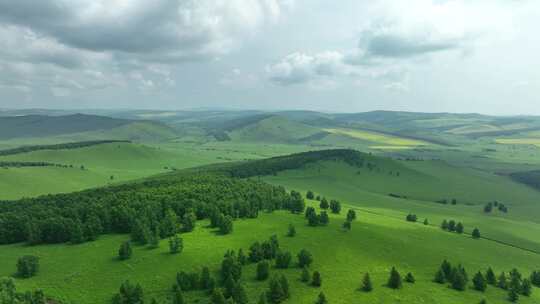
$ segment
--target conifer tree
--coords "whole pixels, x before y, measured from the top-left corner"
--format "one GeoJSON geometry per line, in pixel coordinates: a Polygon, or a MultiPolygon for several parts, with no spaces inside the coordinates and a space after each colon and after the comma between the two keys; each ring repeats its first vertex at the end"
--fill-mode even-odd
{"type": "Polygon", "coordinates": [[[312,276],[312,280],[311,285],[315,287],[320,287],[322,284],[322,279],[320,273],[318,271],[314,271],[312,276]]]}
{"type": "Polygon", "coordinates": [[[268,297],[266,293],[264,292],[262,293],[261,294],[259,298],[258,304],[266,304],[268,303],[267,299],[268,297]]]}
{"type": "Polygon", "coordinates": [[[400,289],[402,286],[402,281],[401,276],[397,270],[396,271],[395,267],[392,267],[390,274],[389,280],[388,281],[387,286],[393,289],[400,289]]]}
{"type": "Polygon", "coordinates": [[[369,292],[373,290],[373,287],[369,273],[366,273],[363,278],[362,283],[362,290],[366,292],[369,292]]]}
{"type": "Polygon", "coordinates": [[[516,289],[510,288],[508,294],[508,300],[512,302],[517,302],[519,298],[519,295],[516,289]]]}
{"type": "Polygon", "coordinates": [[[351,209],[349,209],[347,213],[347,221],[351,222],[355,220],[356,220],[356,214],[355,210],[351,209]]]}
{"type": "Polygon", "coordinates": [[[183,239],[179,237],[179,236],[175,234],[175,235],[169,238],[169,250],[171,254],[175,254],[180,253],[183,251],[183,239]]]}
{"type": "Polygon", "coordinates": [[[70,242],[73,244],[78,244],[82,243],[86,240],[85,239],[81,222],[78,219],[74,221],[70,230],[70,242]]]}
{"type": "Polygon", "coordinates": [[[318,296],[317,301],[314,303],[319,304],[328,304],[328,302],[324,293],[321,291],[318,296]]]}
{"type": "Polygon", "coordinates": [[[497,287],[498,287],[502,289],[507,289],[508,287],[508,283],[505,272],[502,272],[499,276],[497,282],[497,287]]]}
{"type": "Polygon", "coordinates": [[[132,250],[130,242],[127,241],[122,243],[118,251],[118,255],[121,261],[122,260],[126,260],[130,258],[132,254],[132,250]]]}
{"type": "Polygon", "coordinates": [[[237,284],[232,275],[230,275],[225,279],[224,284],[224,294],[225,298],[229,298],[230,297],[233,295],[233,292],[237,284]]]}
{"type": "Polygon", "coordinates": [[[438,270],[435,276],[434,281],[437,283],[442,284],[446,283],[446,279],[447,280],[444,272],[441,267],[441,269],[438,270]]]}
{"type": "Polygon", "coordinates": [[[446,230],[448,230],[448,223],[446,219],[444,220],[443,221],[441,225],[441,229],[446,230]]]}
{"type": "Polygon", "coordinates": [[[149,248],[154,249],[158,248],[160,239],[159,238],[159,234],[157,230],[158,229],[155,229],[151,231],[149,241],[149,248]]]}
{"type": "Polygon", "coordinates": [[[320,203],[319,207],[324,210],[325,210],[329,208],[329,204],[326,198],[324,197],[323,197],[320,202],[320,203]]]}
{"type": "Polygon", "coordinates": [[[275,304],[276,304],[280,303],[286,299],[286,297],[282,287],[282,285],[277,277],[273,277],[270,281],[269,286],[269,290],[267,294],[269,302],[275,304]]]}
{"type": "Polygon", "coordinates": [[[472,237],[475,239],[479,239],[481,236],[480,232],[478,228],[474,228],[474,229],[472,233],[472,237]]]}
{"type": "Polygon", "coordinates": [[[479,273],[476,273],[472,280],[473,282],[474,288],[479,291],[483,292],[485,291],[487,287],[487,283],[486,280],[481,272],[477,272],[479,273]]]}
{"type": "Polygon", "coordinates": [[[183,304],[185,303],[183,295],[181,290],[179,289],[178,289],[174,292],[173,299],[173,304],[183,304]]]}
{"type": "Polygon", "coordinates": [[[202,268],[200,278],[200,285],[202,289],[209,289],[211,284],[211,276],[209,268],[205,266],[205,267],[202,268]]]}
{"type": "Polygon", "coordinates": [[[460,221],[458,224],[457,222],[456,229],[455,227],[456,232],[460,234],[464,232],[464,227],[462,223],[460,221]]]}
{"type": "Polygon", "coordinates": [[[306,283],[310,281],[311,275],[307,267],[303,267],[301,275],[301,281],[306,283]]]}
{"type": "Polygon", "coordinates": [[[352,227],[351,222],[349,221],[345,221],[342,225],[343,229],[347,231],[350,231],[352,227]]]}
{"type": "Polygon", "coordinates": [[[313,258],[310,252],[305,249],[303,249],[298,253],[297,257],[298,259],[298,263],[299,267],[303,268],[304,267],[309,267],[313,261],[313,258]]]}
{"type": "Polygon", "coordinates": [[[429,225],[428,219],[426,218],[423,222],[424,225],[429,225]]]}
{"type": "Polygon", "coordinates": [[[280,283],[285,296],[285,298],[289,298],[290,294],[289,285],[287,278],[283,275],[282,274],[279,280],[280,283]]]}
{"type": "Polygon", "coordinates": [[[322,225],[327,225],[329,222],[329,217],[326,211],[321,211],[320,215],[319,216],[319,223],[322,225]]]}
{"type": "Polygon", "coordinates": [[[212,304],[226,304],[226,300],[223,294],[220,289],[214,289],[214,291],[212,293],[211,300],[212,304]]]}
{"type": "Polygon", "coordinates": [[[415,283],[415,279],[412,273],[411,272],[407,273],[407,274],[405,278],[405,281],[409,283],[415,283]]]}
{"type": "Polygon", "coordinates": [[[494,272],[491,267],[489,267],[486,272],[485,279],[486,279],[486,283],[491,285],[495,286],[497,282],[496,276],[494,272]]]}
{"type": "Polygon", "coordinates": [[[296,230],[294,225],[293,224],[289,224],[288,229],[288,231],[287,236],[290,237],[294,237],[296,234],[296,230]]]}
{"type": "Polygon", "coordinates": [[[246,304],[249,302],[245,288],[241,285],[243,284],[236,284],[236,285],[233,290],[232,297],[235,303],[238,304],[246,304]]]}
{"type": "Polygon", "coordinates": [[[530,296],[532,293],[532,285],[530,280],[528,279],[523,279],[521,287],[521,294],[523,294],[525,296],[530,296]]]}
{"type": "Polygon", "coordinates": [[[260,261],[257,265],[256,275],[256,279],[260,281],[266,280],[269,276],[270,268],[269,263],[266,261],[260,261]]]}

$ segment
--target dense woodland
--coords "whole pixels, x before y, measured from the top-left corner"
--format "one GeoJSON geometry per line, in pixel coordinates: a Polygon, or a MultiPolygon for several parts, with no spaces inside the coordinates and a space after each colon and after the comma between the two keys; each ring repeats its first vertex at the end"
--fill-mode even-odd
{"type": "Polygon", "coordinates": [[[43,150],[55,150],[74,149],[92,146],[95,145],[111,143],[126,143],[131,142],[124,140],[97,140],[93,141],[86,141],[66,143],[46,145],[38,145],[24,146],[11,149],[0,150],[0,156],[10,155],[22,153],[26,153],[34,151],[43,150]]]}
{"type": "Polygon", "coordinates": [[[366,162],[367,155],[358,151],[347,149],[335,149],[333,150],[329,150],[313,151],[294,154],[286,156],[277,157],[266,159],[258,160],[232,166],[223,170],[229,173],[234,177],[240,177],[242,178],[263,175],[272,175],[284,170],[288,170],[301,168],[310,163],[327,160],[340,160],[344,161],[350,165],[358,167],[363,167],[365,163],[367,167],[371,167],[374,165],[366,162]]]}
{"type": "Polygon", "coordinates": [[[79,243],[96,239],[102,233],[131,233],[134,240],[142,240],[156,234],[163,238],[171,236],[180,231],[192,231],[196,219],[208,218],[227,234],[233,227],[221,227],[216,222],[239,218],[255,218],[261,210],[287,209],[296,212],[303,212],[304,202],[301,196],[288,194],[283,188],[256,181],[235,179],[217,174],[197,174],[189,175],[180,174],[172,176],[141,182],[108,187],[67,194],[49,195],[36,198],[0,202],[0,244],[27,242],[31,244],[72,242],[79,243]]]}

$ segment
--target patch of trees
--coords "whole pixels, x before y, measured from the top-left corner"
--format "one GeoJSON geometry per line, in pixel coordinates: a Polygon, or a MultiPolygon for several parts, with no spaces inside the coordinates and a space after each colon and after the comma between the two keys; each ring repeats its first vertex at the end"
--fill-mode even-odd
{"type": "Polygon", "coordinates": [[[388,196],[395,198],[400,198],[407,199],[407,196],[403,195],[401,195],[393,193],[389,193],[388,196]]]}
{"type": "Polygon", "coordinates": [[[236,179],[216,174],[178,174],[141,182],[106,187],[67,194],[47,195],[35,198],[28,198],[15,201],[0,201],[0,244],[27,242],[31,244],[72,242],[77,243],[95,240],[102,234],[113,233],[131,233],[133,241],[144,244],[155,238],[168,238],[181,231],[188,231],[194,228],[195,220],[209,218],[212,226],[218,228],[222,234],[232,233],[234,220],[240,218],[256,218],[261,210],[270,211],[282,209],[300,213],[304,209],[304,200],[298,192],[287,193],[282,187],[275,187],[260,181],[236,179]]]}
{"type": "Polygon", "coordinates": [[[536,170],[532,171],[518,172],[512,173],[511,172],[510,177],[514,180],[520,183],[522,183],[534,188],[539,189],[540,189],[540,170],[536,170]]]}
{"type": "Polygon", "coordinates": [[[12,304],[37,304],[56,303],[60,304],[61,302],[54,300],[50,298],[46,297],[43,291],[39,290],[23,292],[18,292],[16,288],[15,281],[11,278],[3,277],[5,278],[0,278],[0,299],[1,303],[12,304]]]}
{"type": "Polygon", "coordinates": [[[443,204],[447,204],[449,203],[453,205],[457,205],[458,200],[454,198],[452,199],[441,199],[436,201],[436,203],[443,204]]]}
{"type": "Polygon", "coordinates": [[[416,214],[408,214],[406,217],[406,221],[413,222],[417,222],[418,219],[416,214]]]}
{"type": "Polygon", "coordinates": [[[144,297],[142,287],[138,284],[133,285],[130,281],[126,281],[122,283],[119,289],[119,292],[114,295],[112,301],[113,304],[139,304],[144,303],[144,297]]]}
{"type": "Polygon", "coordinates": [[[31,255],[27,255],[19,258],[17,262],[17,276],[21,277],[22,278],[28,278],[32,277],[36,275],[39,269],[39,258],[36,256],[31,255]]]}
{"type": "Polygon", "coordinates": [[[502,203],[499,203],[498,201],[495,201],[491,202],[487,202],[483,209],[485,213],[490,213],[495,209],[499,210],[501,212],[506,213],[508,212],[508,208],[502,203]]]}
{"type": "Polygon", "coordinates": [[[469,278],[465,269],[462,265],[453,266],[446,260],[444,260],[435,275],[434,282],[441,284],[448,284],[452,288],[456,290],[463,291],[466,289],[469,278]]]}
{"type": "MultiPolygon", "coordinates": [[[[352,166],[359,167],[363,167],[366,160],[366,155],[357,151],[349,149],[336,149],[332,150],[323,150],[306,152],[260,160],[251,161],[238,165],[227,167],[220,169],[230,174],[231,176],[244,178],[248,177],[264,175],[274,175],[281,171],[301,168],[310,163],[326,160],[341,160],[352,166]]],[[[367,163],[368,168],[372,171],[375,167],[375,164],[367,163]]]]}
{"type": "Polygon", "coordinates": [[[448,222],[445,218],[441,224],[441,229],[445,230],[449,232],[455,232],[460,234],[464,232],[464,227],[462,223],[461,222],[457,222],[454,220],[448,220],[448,222]]]}
{"type": "Polygon", "coordinates": [[[87,141],[64,143],[58,144],[44,145],[40,145],[24,146],[10,149],[0,150],[0,156],[10,155],[24,153],[41,150],[55,150],[74,149],[86,147],[103,144],[114,143],[129,143],[132,141],[124,140],[96,140],[94,141],[87,141]]]}
{"type": "Polygon", "coordinates": [[[329,217],[327,212],[323,210],[324,211],[321,211],[319,215],[317,213],[314,207],[307,207],[305,213],[305,217],[308,221],[308,225],[313,227],[318,226],[324,226],[328,225],[329,221],[329,217]]]}
{"type": "Polygon", "coordinates": [[[0,168],[4,168],[15,167],[19,168],[22,167],[46,167],[50,166],[63,167],[68,167],[65,165],[63,165],[46,162],[32,162],[12,161],[0,161],[0,168]]]}

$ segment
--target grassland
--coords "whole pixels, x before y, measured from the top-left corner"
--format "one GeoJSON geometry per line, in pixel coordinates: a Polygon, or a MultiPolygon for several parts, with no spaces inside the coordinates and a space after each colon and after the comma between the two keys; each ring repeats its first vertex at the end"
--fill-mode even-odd
{"type": "MultiPolygon", "coordinates": [[[[292,298],[287,303],[312,303],[321,289],[325,292],[332,303],[478,303],[484,296],[492,303],[506,303],[504,291],[490,287],[485,295],[475,291],[458,292],[432,282],[434,273],[442,260],[446,258],[455,263],[463,263],[470,273],[492,266],[497,271],[506,271],[515,266],[526,274],[540,263],[540,255],[485,240],[474,240],[468,236],[446,233],[437,228],[409,223],[399,219],[362,212],[350,232],[344,232],[340,227],[344,216],[332,216],[330,225],[326,227],[307,227],[302,216],[281,212],[262,214],[259,219],[236,221],[233,235],[220,236],[205,227],[205,222],[200,222],[195,232],[183,234],[185,249],[180,255],[168,255],[166,241],[162,241],[159,249],[153,250],[136,246],[133,258],[125,262],[115,259],[117,247],[127,236],[120,235],[103,237],[98,241],[81,245],[51,245],[32,247],[21,245],[0,246],[0,276],[12,275],[17,257],[24,254],[34,254],[40,256],[42,268],[39,275],[31,279],[17,280],[18,286],[22,289],[42,288],[49,294],[65,300],[81,303],[105,303],[117,289],[122,281],[128,279],[142,285],[148,298],[153,297],[163,299],[169,296],[176,272],[181,270],[194,271],[206,265],[217,271],[224,252],[229,249],[247,248],[252,242],[265,239],[277,233],[282,248],[294,254],[304,247],[312,252],[315,262],[310,269],[321,271],[323,278],[323,287],[319,289],[307,286],[299,281],[300,270],[295,268],[282,271],[271,270],[286,274],[291,284],[292,298]],[[413,272],[417,279],[417,283],[396,291],[384,287],[391,266],[396,266],[402,273],[413,272]],[[371,294],[358,291],[362,275],[369,271],[374,281],[375,290],[371,294]],[[298,235],[293,238],[284,237],[289,222],[297,227],[298,235]]],[[[243,268],[243,281],[253,302],[267,287],[267,283],[256,282],[254,264],[243,268]]],[[[208,303],[205,295],[199,292],[186,293],[190,302],[208,303]]],[[[540,301],[540,293],[536,291],[531,298],[525,298],[519,303],[535,303],[540,301]]]]}
{"type": "Polygon", "coordinates": [[[429,143],[421,140],[410,139],[376,132],[360,130],[346,129],[342,129],[330,128],[324,130],[330,133],[335,134],[345,135],[354,138],[368,141],[376,143],[380,145],[397,146],[418,146],[429,145],[429,143]]]}

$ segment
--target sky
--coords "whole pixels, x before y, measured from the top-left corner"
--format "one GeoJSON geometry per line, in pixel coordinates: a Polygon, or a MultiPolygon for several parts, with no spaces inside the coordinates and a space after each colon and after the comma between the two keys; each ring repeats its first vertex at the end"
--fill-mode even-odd
{"type": "Polygon", "coordinates": [[[0,0],[0,108],[52,108],[59,109],[120,108],[169,110],[203,108],[281,110],[303,109],[330,112],[359,112],[375,110],[394,110],[428,112],[471,112],[502,115],[531,114],[540,115],[540,0],[399,0],[389,1],[365,0],[82,0],[0,0]]]}

